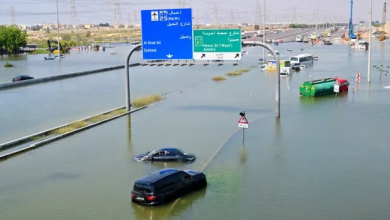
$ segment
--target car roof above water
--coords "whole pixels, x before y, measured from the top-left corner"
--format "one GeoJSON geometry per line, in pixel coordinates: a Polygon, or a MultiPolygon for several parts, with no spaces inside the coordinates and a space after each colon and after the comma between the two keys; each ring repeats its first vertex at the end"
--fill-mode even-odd
{"type": "Polygon", "coordinates": [[[152,173],[148,175],[143,177],[135,182],[137,184],[143,184],[148,185],[164,178],[165,177],[170,175],[174,173],[180,172],[181,170],[169,168],[167,169],[163,169],[152,173]]]}
{"type": "Polygon", "coordinates": [[[159,150],[172,151],[180,151],[180,149],[178,148],[162,148],[159,150]]]}

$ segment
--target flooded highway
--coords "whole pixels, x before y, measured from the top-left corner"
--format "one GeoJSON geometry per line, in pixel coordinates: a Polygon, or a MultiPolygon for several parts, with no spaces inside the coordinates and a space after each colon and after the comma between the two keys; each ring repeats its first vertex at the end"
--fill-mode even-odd
{"type": "MultiPolygon", "coordinates": [[[[2,162],[0,166],[0,211],[3,219],[252,219],[386,219],[389,214],[388,208],[390,191],[387,186],[390,178],[387,174],[390,158],[387,135],[390,106],[389,94],[390,78],[386,75],[379,81],[379,73],[372,69],[372,83],[367,85],[367,51],[354,51],[348,45],[336,44],[329,46],[311,46],[307,44],[291,43],[275,47],[281,54],[281,60],[300,53],[312,53],[320,58],[314,65],[281,80],[281,117],[279,121],[274,118],[275,94],[275,73],[260,71],[258,61],[262,53],[261,47],[242,48],[250,53],[242,58],[240,66],[146,67],[140,67],[138,79],[134,76],[133,96],[179,90],[166,96],[166,100],[142,111],[115,120],[2,162]],[[204,170],[208,180],[207,188],[160,207],[146,207],[131,203],[130,193],[134,181],[151,172],[168,167],[187,169],[204,170]],[[344,77],[350,81],[349,93],[336,97],[332,95],[315,98],[299,97],[299,87],[304,81],[335,76],[344,77]],[[158,163],[142,163],[132,160],[135,155],[162,147],[179,147],[194,153],[198,159],[192,164],[158,163]],[[243,76],[230,77],[224,82],[213,82],[210,78],[240,68],[250,68],[243,76]],[[245,133],[245,143],[242,142],[242,131],[238,129],[237,122],[240,110],[245,110],[250,124],[245,133]],[[362,80],[359,85],[354,81],[356,72],[362,73],[362,80]]],[[[98,78],[83,93],[81,77],[61,82],[67,86],[74,86],[73,91],[88,97],[102,85],[103,90],[97,93],[101,108],[110,108],[122,102],[123,78],[119,72],[112,74],[108,84],[104,85],[105,79],[100,74],[90,75],[86,79],[98,78]],[[112,95],[103,96],[106,92],[112,95]]],[[[373,48],[373,65],[384,64],[390,50],[373,48]]],[[[84,115],[98,109],[89,102],[68,100],[63,106],[80,105],[84,115]]],[[[50,84],[37,85],[47,88],[50,84]]]]}

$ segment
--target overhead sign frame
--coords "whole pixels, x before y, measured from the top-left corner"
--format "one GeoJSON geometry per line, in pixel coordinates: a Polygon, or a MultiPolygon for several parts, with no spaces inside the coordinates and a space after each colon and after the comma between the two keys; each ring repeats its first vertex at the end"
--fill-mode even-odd
{"type": "Polygon", "coordinates": [[[143,60],[184,60],[193,59],[193,47],[192,8],[178,8],[176,9],[163,9],[141,10],[141,29],[142,51],[143,60]]]}

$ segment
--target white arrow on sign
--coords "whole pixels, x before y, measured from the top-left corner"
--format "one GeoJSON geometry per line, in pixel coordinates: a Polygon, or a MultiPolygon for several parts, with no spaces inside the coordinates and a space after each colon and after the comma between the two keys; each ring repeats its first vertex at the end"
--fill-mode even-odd
{"type": "Polygon", "coordinates": [[[174,56],[170,54],[169,54],[165,56],[169,57],[167,58],[172,58],[174,56]]]}

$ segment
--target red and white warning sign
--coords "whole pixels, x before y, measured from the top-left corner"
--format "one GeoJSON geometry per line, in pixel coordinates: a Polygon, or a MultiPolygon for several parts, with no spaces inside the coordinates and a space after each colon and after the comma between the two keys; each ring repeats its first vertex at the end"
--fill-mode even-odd
{"type": "Polygon", "coordinates": [[[360,82],[360,73],[357,73],[356,76],[356,82],[360,82]]]}
{"type": "Polygon", "coordinates": [[[238,127],[241,128],[246,128],[250,127],[248,126],[249,124],[247,118],[244,116],[240,117],[240,118],[238,122],[238,127]]]}

